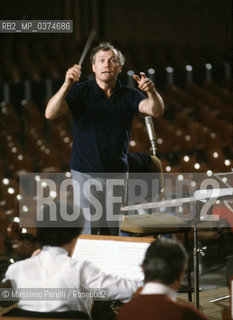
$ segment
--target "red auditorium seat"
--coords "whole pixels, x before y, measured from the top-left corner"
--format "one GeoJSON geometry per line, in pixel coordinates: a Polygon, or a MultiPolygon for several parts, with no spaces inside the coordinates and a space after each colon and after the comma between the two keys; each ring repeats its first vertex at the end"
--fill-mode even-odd
{"type": "Polygon", "coordinates": [[[6,245],[5,240],[6,242],[7,229],[8,225],[10,222],[10,221],[6,214],[4,210],[0,209],[0,252],[1,254],[6,253],[6,245]]]}
{"type": "Polygon", "coordinates": [[[0,112],[0,122],[2,129],[7,131],[9,135],[9,133],[12,133],[17,132],[18,134],[21,130],[21,126],[19,118],[15,111],[13,107],[10,103],[3,102],[1,103],[0,112]]]}
{"type": "Polygon", "coordinates": [[[205,151],[207,156],[208,162],[209,165],[211,170],[214,172],[224,172],[229,171],[229,169],[225,164],[225,156],[222,150],[216,147],[211,147],[213,148],[210,148],[205,151]]]}
{"type": "Polygon", "coordinates": [[[21,112],[25,130],[27,130],[28,126],[31,127],[36,128],[39,130],[43,130],[44,126],[44,119],[37,106],[33,103],[31,101],[23,100],[21,104],[22,112],[21,112]]]}

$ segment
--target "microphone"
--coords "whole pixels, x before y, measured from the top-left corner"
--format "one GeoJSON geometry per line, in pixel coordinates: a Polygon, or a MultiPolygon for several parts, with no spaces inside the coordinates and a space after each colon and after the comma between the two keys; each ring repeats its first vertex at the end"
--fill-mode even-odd
{"type": "Polygon", "coordinates": [[[153,120],[151,116],[147,116],[146,118],[145,116],[145,122],[147,129],[148,134],[150,142],[151,142],[152,148],[153,156],[156,156],[156,138],[154,129],[154,125],[153,120]]]}

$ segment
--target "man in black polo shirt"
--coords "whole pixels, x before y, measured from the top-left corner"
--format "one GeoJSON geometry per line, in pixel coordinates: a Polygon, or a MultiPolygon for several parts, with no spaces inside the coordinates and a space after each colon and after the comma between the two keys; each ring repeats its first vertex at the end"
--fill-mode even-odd
{"type": "Polygon", "coordinates": [[[163,113],[164,107],[162,99],[156,90],[152,81],[146,77],[144,73],[140,73],[140,77],[136,75],[133,76],[137,83],[140,90],[123,86],[117,78],[124,64],[124,58],[121,52],[114,47],[109,43],[102,43],[93,50],[91,57],[92,69],[95,74],[95,79],[90,81],[78,82],[81,75],[81,65],[75,65],[67,71],[64,83],[59,90],[49,101],[46,110],[45,115],[47,119],[55,119],[70,110],[73,118],[74,125],[73,132],[74,140],[70,164],[73,175],[77,172],[76,179],[85,181],[89,177],[90,173],[123,173],[128,171],[128,166],[127,155],[129,143],[131,125],[134,114],[139,112],[157,117],[163,113]],[[141,91],[147,93],[147,99],[145,96],[141,91]]]}

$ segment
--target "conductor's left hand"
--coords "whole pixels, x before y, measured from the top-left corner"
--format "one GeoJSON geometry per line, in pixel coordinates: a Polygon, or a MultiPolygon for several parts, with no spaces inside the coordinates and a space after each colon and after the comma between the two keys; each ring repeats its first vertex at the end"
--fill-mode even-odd
{"type": "Polygon", "coordinates": [[[144,72],[140,72],[140,78],[139,76],[135,74],[134,76],[133,74],[133,78],[136,80],[138,84],[138,88],[143,91],[148,93],[154,90],[155,89],[154,84],[148,77],[147,78],[144,72]]]}

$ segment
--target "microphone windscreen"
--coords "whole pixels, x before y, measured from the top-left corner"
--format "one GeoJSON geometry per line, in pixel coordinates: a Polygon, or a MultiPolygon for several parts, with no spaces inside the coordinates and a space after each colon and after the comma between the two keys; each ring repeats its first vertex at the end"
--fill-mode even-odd
{"type": "Polygon", "coordinates": [[[145,116],[145,121],[149,137],[150,141],[154,141],[156,140],[155,136],[154,125],[153,120],[151,116],[147,116],[146,118],[145,116]]]}

